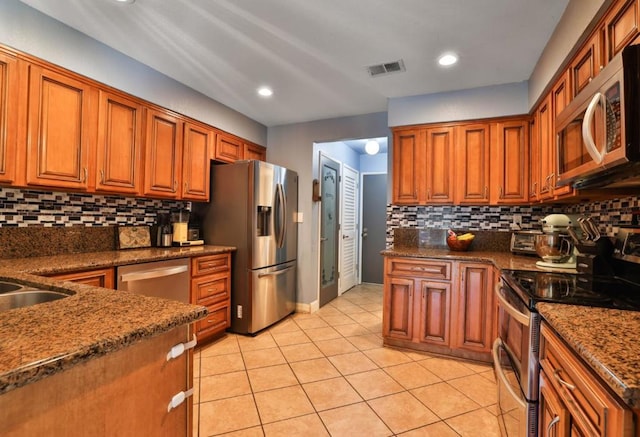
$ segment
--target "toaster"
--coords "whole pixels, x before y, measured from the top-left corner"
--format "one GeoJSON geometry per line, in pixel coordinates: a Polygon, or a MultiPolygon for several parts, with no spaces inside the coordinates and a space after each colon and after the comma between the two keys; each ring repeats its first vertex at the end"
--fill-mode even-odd
{"type": "Polygon", "coordinates": [[[543,233],[540,231],[532,230],[530,231],[516,231],[512,233],[510,247],[510,251],[513,253],[522,254],[537,255],[535,247],[535,235],[540,235],[543,233]]]}

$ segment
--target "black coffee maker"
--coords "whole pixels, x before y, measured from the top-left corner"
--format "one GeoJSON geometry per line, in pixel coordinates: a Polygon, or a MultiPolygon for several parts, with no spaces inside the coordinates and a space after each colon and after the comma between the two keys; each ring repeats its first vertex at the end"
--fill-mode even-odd
{"type": "Polygon", "coordinates": [[[170,213],[157,213],[157,226],[156,247],[172,247],[172,234],[171,217],[170,213]]]}

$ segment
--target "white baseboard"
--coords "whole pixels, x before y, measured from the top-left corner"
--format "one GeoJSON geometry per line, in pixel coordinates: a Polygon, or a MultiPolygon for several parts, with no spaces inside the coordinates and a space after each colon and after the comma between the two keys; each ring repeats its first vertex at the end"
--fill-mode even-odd
{"type": "Polygon", "coordinates": [[[296,303],[296,310],[294,310],[298,313],[312,313],[318,310],[319,310],[319,301],[317,300],[310,303],[311,304],[300,303],[296,303]]]}

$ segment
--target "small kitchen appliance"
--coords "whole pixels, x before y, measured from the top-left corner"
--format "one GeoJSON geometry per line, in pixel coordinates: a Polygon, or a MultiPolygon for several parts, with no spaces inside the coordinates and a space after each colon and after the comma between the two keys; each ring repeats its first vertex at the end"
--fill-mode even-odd
{"type": "Polygon", "coordinates": [[[576,251],[572,239],[567,230],[569,228],[574,228],[577,220],[573,217],[563,214],[550,214],[541,220],[542,228],[543,233],[535,236],[535,248],[536,252],[543,260],[536,263],[538,267],[568,269],[576,269],[576,251]]]}
{"type": "Polygon", "coordinates": [[[183,208],[183,209],[178,210],[171,213],[172,224],[173,228],[173,245],[182,245],[182,243],[186,243],[188,240],[188,225],[190,213],[189,211],[183,208]]]}
{"type": "Polygon", "coordinates": [[[542,231],[533,230],[529,231],[515,231],[512,233],[510,245],[510,250],[512,253],[530,255],[537,255],[535,247],[535,236],[541,234],[542,231]]]}
{"type": "Polygon", "coordinates": [[[170,213],[158,213],[157,217],[156,244],[157,247],[171,247],[173,239],[172,236],[172,230],[170,217],[170,213]]]}

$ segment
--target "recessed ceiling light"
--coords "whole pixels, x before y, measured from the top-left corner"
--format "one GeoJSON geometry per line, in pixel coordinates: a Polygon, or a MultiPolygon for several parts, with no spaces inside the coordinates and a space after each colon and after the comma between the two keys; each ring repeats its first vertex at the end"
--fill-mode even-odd
{"type": "Polygon", "coordinates": [[[264,86],[265,87],[260,87],[257,91],[259,95],[264,97],[268,97],[272,96],[273,92],[271,88],[264,86]]]}
{"type": "Polygon", "coordinates": [[[438,60],[438,63],[442,66],[449,66],[455,64],[458,60],[458,56],[452,53],[445,53],[447,54],[443,54],[438,60]]]}
{"type": "Polygon", "coordinates": [[[134,0],[115,0],[117,3],[130,4],[134,3],[136,1],[134,0]]]}

